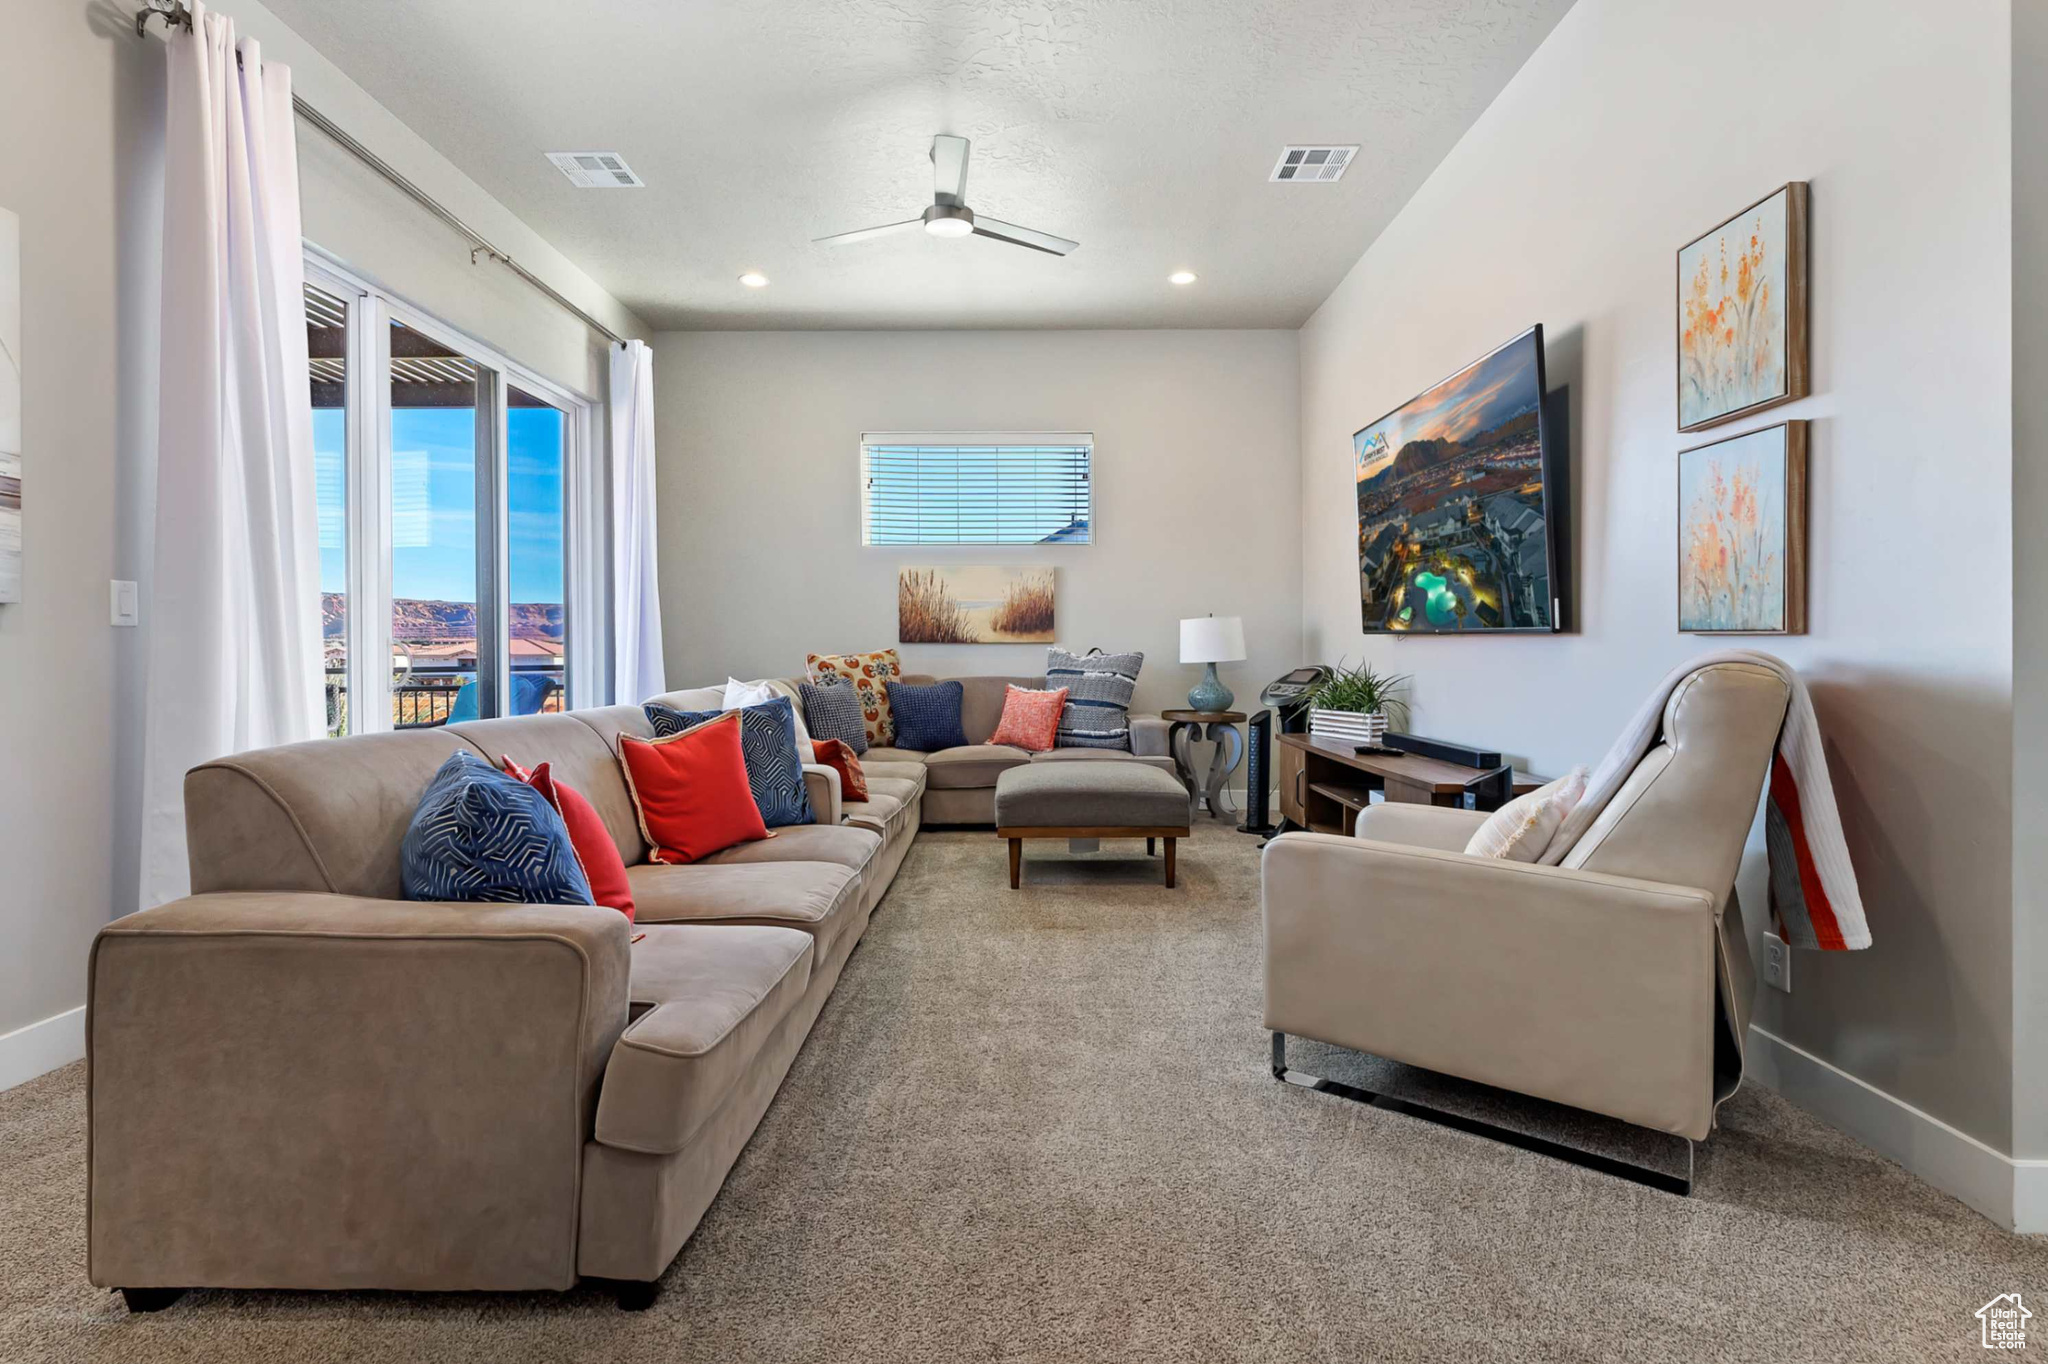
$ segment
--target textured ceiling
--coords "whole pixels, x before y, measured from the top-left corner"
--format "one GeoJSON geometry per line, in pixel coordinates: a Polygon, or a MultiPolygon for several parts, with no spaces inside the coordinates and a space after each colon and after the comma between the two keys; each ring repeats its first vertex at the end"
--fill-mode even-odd
{"type": "Polygon", "coordinates": [[[664,329],[864,327],[1263,327],[1301,324],[1564,13],[1571,0],[1041,0],[1037,3],[955,3],[948,0],[791,0],[788,4],[650,0],[267,0],[267,6],[642,317],[664,329]],[[915,216],[931,201],[930,136],[942,131],[972,139],[967,203],[987,215],[1080,240],[1066,259],[977,238],[941,241],[916,232],[840,248],[814,247],[809,238],[915,216]],[[1359,158],[1336,185],[1269,184],[1279,149],[1288,142],[1359,143],[1359,158]],[[645,190],[578,191],[543,158],[547,150],[619,150],[649,185],[645,190]],[[771,287],[748,291],[735,278],[749,268],[769,275],[771,287]],[[1177,289],[1165,277],[1185,267],[1201,279],[1177,289]]]}

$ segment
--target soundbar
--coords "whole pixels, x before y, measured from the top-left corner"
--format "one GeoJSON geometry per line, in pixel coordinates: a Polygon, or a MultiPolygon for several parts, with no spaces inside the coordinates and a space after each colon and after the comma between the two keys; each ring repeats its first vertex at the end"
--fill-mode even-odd
{"type": "Polygon", "coordinates": [[[1497,768],[1503,765],[1502,755],[1495,751],[1481,749],[1462,744],[1389,730],[1382,738],[1386,747],[1451,763],[1483,770],[1497,768]]]}

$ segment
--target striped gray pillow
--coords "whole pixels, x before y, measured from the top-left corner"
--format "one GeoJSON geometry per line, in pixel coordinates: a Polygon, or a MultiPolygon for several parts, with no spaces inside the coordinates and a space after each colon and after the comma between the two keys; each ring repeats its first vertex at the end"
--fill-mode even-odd
{"type": "Polygon", "coordinates": [[[1140,652],[1109,654],[1095,648],[1085,655],[1076,655],[1055,647],[1048,650],[1046,688],[1068,687],[1068,697],[1059,722],[1055,746],[1130,750],[1129,710],[1144,655],[1140,652]]]}

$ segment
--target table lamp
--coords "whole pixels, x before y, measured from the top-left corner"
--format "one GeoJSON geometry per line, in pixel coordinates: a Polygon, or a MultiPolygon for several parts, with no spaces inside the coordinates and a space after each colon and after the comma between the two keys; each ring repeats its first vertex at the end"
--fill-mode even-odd
{"type": "Polygon", "coordinates": [[[1200,617],[1180,621],[1180,658],[1183,663],[1203,663],[1207,665],[1204,675],[1188,695],[1189,708],[1197,711],[1216,712],[1229,710],[1234,700],[1234,693],[1219,680],[1215,664],[1219,662],[1241,661],[1246,658],[1241,617],[1200,617]]]}

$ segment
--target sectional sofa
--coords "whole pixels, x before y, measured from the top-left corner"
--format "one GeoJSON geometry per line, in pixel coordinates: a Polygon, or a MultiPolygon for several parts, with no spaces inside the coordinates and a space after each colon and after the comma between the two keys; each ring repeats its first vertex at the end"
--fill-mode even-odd
{"type": "MultiPolygon", "coordinates": [[[[772,1098],[922,823],[988,823],[997,775],[1024,761],[1143,761],[1170,768],[1163,722],[1137,719],[1133,754],[1078,750],[1035,755],[989,745],[1007,682],[1038,686],[1043,679],[965,678],[968,747],[930,754],[871,749],[867,801],[846,802],[831,768],[804,767],[816,820],[687,866],[652,866],[618,765],[619,736],[653,734],[639,706],[483,721],[261,750],[201,765],[185,781],[193,895],[110,923],[91,949],[88,1002],[88,1275],[148,1310],[190,1286],[429,1290],[569,1288],[580,1276],[620,1281],[621,1303],[638,1307],[694,1229],[772,1098]],[[401,899],[400,845],[421,790],[453,752],[542,763],[591,799],[629,867],[638,923],[600,906],[425,904],[401,899]]],[[[656,698],[682,709],[717,708],[722,688],[656,698]]]]}

